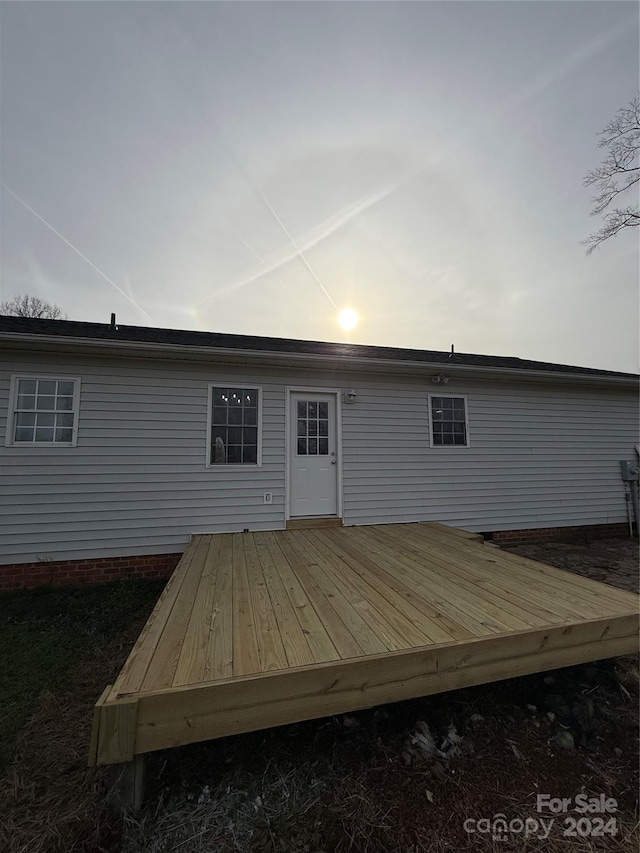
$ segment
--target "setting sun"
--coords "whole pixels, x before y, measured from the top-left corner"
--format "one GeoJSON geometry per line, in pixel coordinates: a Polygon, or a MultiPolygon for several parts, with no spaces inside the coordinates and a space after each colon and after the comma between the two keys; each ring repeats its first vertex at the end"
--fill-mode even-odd
{"type": "Polygon", "coordinates": [[[339,313],[338,322],[341,328],[347,331],[352,330],[358,324],[359,318],[357,312],[351,308],[345,308],[339,313]]]}

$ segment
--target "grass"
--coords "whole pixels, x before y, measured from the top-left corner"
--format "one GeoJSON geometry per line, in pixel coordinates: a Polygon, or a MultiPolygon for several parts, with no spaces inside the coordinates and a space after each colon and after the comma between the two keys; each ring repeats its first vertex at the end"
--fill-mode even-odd
{"type": "Polygon", "coordinates": [[[33,711],[43,691],[55,692],[64,682],[65,675],[76,662],[125,630],[141,612],[148,613],[158,596],[163,584],[154,580],[135,580],[83,587],[44,588],[0,593],[0,748],[0,771],[6,768],[12,757],[16,735],[33,711]]]}

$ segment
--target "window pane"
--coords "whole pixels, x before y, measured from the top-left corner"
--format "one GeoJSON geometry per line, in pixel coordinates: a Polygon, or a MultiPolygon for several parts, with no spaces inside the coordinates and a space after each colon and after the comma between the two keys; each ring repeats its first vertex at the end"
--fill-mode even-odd
{"type": "Polygon", "coordinates": [[[58,381],[58,395],[66,395],[73,396],[74,390],[74,383],[69,381],[58,381]]]}
{"type": "Polygon", "coordinates": [[[309,418],[316,418],[317,416],[317,410],[318,404],[315,402],[309,402],[308,405],[309,415],[308,413],[309,418]]]}
{"type": "Polygon", "coordinates": [[[243,450],[243,463],[257,464],[257,448],[254,446],[245,446],[243,450]]]}
{"type": "Polygon", "coordinates": [[[434,422],[435,421],[442,421],[443,419],[443,412],[441,408],[435,409],[434,407],[432,414],[434,422]]]}
{"type": "Polygon", "coordinates": [[[36,417],[36,413],[20,413],[16,415],[16,424],[19,426],[35,426],[36,417]]]}
{"type": "Polygon", "coordinates": [[[18,386],[18,394],[28,394],[35,395],[37,382],[36,380],[28,379],[20,379],[18,386]]]}
{"type": "Polygon", "coordinates": [[[317,421],[313,420],[314,421],[309,421],[308,426],[309,435],[312,436],[316,436],[318,433],[318,425],[317,421]]]}
{"type": "Polygon", "coordinates": [[[316,455],[317,453],[317,439],[311,439],[311,437],[308,441],[308,449],[309,455],[316,455]]]}
{"type": "Polygon", "coordinates": [[[322,421],[319,421],[319,435],[322,436],[328,436],[328,421],[324,420],[320,420],[322,421]]]}
{"type": "Polygon", "coordinates": [[[454,398],[453,402],[454,406],[454,410],[459,414],[464,414],[464,398],[454,398]]]}
{"type": "Polygon", "coordinates": [[[297,410],[298,418],[306,418],[307,414],[307,406],[306,402],[298,401],[297,406],[297,410]]]}
{"type": "Polygon", "coordinates": [[[304,438],[299,438],[297,442],[297,451],[298,455],[307,455],[307,440],[304,438]]]}
{"type": "Polygon", "coordinates": [[[217,388],[213,388],[213,402],[214,406],[226,406],[228,395],[227,389],[217,388]]]}
{"type": "Polygon", "coordinates": [[[453,437],[450,433],[446,433],[443,435],[443,439],[442,444],[447,445],[452,445],[453,443],[453,437]]]}
{"type": "Polygon", "coordinates": [[[55,395],[56,391],[56,381],[46,380],[38,380],[38,395],[55,395]]]}
{"type": "Polygon", "coordinates": [[[58,396],[56,406],[57,410],[70,411],[73,409],[73,397],[69,396],[58,396]]]}
{"type": "Polygon", "coordinates": [[[326,419],[328,418],[328,402],[318,402],[318,417],[326,419]]]}
{"type": "Polygon", "coordinates": [[[56,427],[60,428],[63,427],[68,428],[72,428],[74,424],[74,415],[65,413],[63,414],[58,414],[56,417],[56,427]]]}
{"type": "Polygon", "coordinates": [[[297,422],[297,437],[307,436],[307,421],[303,419],[299,419],[297,422]]]}
{"type": "Polygon", "coordinates": [[[55,419],[56,415],[53,413],[46,413],[38,412],[36,416],[36,421],[37,427],[53,427],[55,424],[55,419]]]}
{"type": "Polygon", "coordinates": [[[318,441],[318,451],[320,455],[328,455],[328,439],[324,438],[320,438],[318,441]]]}
{"type": "Polygon", "coordinates": [[[61,429],[55,429],[55,442],[72,442],[72,429],[63,428],[61,429]]]}
{"type": "Polygon", "coordinates": [[[432,397],[432,405],[433,409],[441,409],[442,407],[442,398],[440,397],[432,397]]]}
{"type": "Polygon", "coordinates": [[[236,463],[240,463],[242,460],[242,450],[241,446],[231,445],[227,448],[227,462],[231,464],[236,463]]]}
{"type": "Polygon", "coordinates": [[[17,397],[17,409],[26,409],[31,410],[35,409],[35,396],[22,394],[17,397]]]}
{"type": "Polygon", "coordinates": [[[465,429],[464,424],[460,423],[455,423],[454,426],[454,434],[458,436],[464,436],[465,429]]]}
{"type": "Polygon", "coordinates": [[[214,406],[213,413],[213,424],[227,424],[227,409],[225,405],[224,407],[218,406],[214,406]]]}
{"type": "Polygon", "coordinates": [[[53,427],[37,427],[35,433],[35,442],[52,442],[54,437],[54,431],[53,427]]]}
{"type": "Polygon", "coordinates": [[[257,463],[257,449],[258,391],[254,389],[212,387],[212,445],[211,449],[212,463],[227,464],[257,463]]]}
{"type": "Polygon", "coordinates": [[[38,395],[37,400],[37,410],[46,410],[50,411],[55,410],[55,396],[46,396],[38,395]]]}
{"type": "Polygon", "coordinates": [[[15,431],[15,442],[32,442],[34,437],[34,429],[31,427],[17,427],[15,431]]]}

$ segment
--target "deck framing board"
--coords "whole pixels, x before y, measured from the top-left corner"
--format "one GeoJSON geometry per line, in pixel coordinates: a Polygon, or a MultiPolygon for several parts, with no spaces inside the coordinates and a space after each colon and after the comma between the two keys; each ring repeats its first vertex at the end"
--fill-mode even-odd
{"type": "Polygon", "coordinates": [[[444,529],[439,525],[409,524],[364,528],[335,528],[195,536],[169,582],[113,687],[106,689],[96,706],[89,761],[93,764],[130,761],[134,754],[284,724],[637,651],[638,597],[482,544],[476,535],[444,529]]]}
{"type": "Polygon", "coordinates": [[[598,657],[608,657],[628,653],[637,641],[637,619],[628,615],[624,618],[595,620],[572,626],[560,626],[514,634],[509,632],[471,641],[372,656],[225,682],[214,685],[203,685],[141,696],[138,714],[138,734],[135,751],[141,753],[171,746],[246,732],[460,688],[588,661],[598,657]]]}

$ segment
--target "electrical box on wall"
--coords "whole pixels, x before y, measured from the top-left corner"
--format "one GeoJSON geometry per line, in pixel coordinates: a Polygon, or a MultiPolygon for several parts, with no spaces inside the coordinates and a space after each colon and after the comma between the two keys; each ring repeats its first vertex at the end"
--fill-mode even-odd
{"type": "Polygon", "coordinates": [[[621,461],[620,460],[621,474],[623,481],[634,481],[638,480],[638,464],[633,462],[623,461],[625,460],[621,461]]]}
{"type": "Polygon", "coordinates": [[[273,502],[273,493],[271,492],[265,492],[263,498],[264,496],[264,503],[267,504],[272,504],[273,502]]]}

